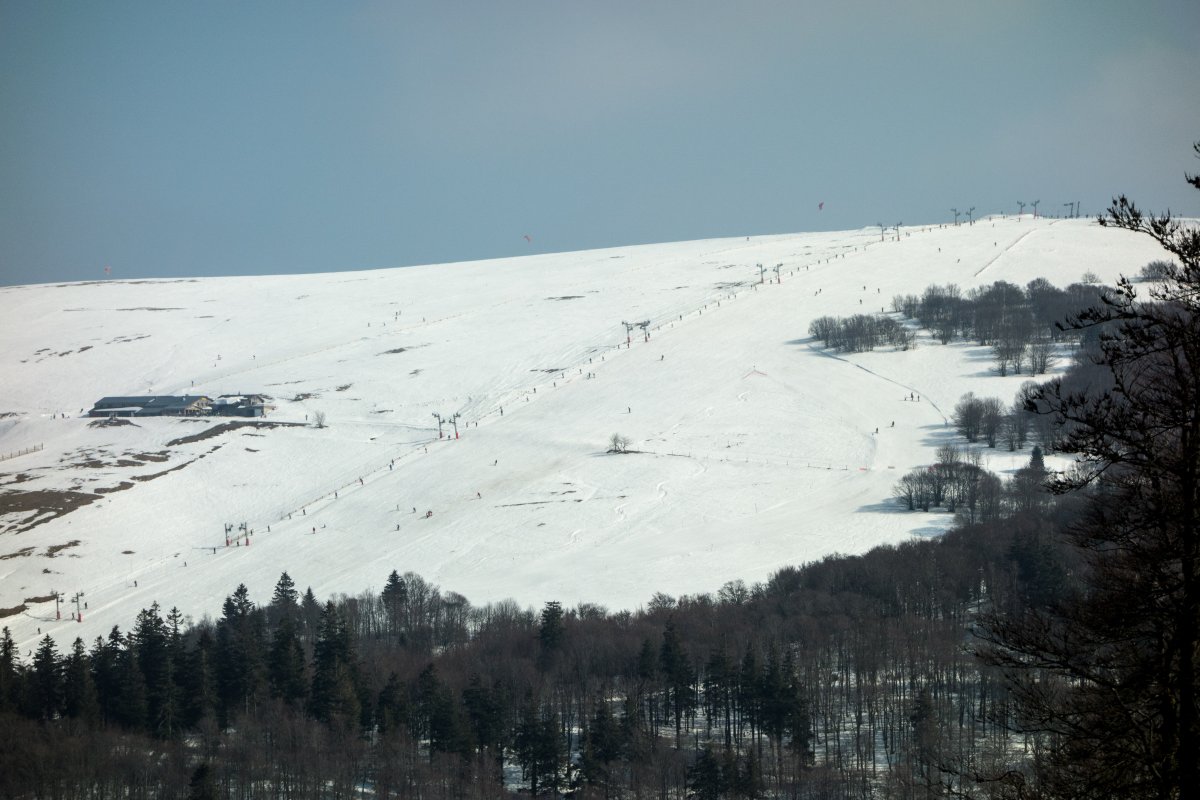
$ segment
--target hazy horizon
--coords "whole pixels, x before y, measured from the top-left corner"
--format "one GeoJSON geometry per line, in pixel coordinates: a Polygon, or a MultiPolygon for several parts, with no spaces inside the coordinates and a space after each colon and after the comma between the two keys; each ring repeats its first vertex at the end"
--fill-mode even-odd
{"type": "Polygon", "coordinates": [[[1200,216],[1183,173],[1200,171],[1190,145],[1200,137],[1198,4],[1171,1],[1142,7],[1103,1],[1080,9],[1024,1],[984,7],[938,2],[905,9],[865,2],[820,6],[769,1],[734,7],[706,0],[679,8],[628,2],[593,5],[524,1],[496,4],[262,2],[252,4],[0,3],[0,285],[99,279],[121,279],[343,271],[765,233],[841,230],[881,224],[951,222],[951,210],[1015,214],[1018,201],[1041,200],[1040,213],[1058,215],[1077,200],[1084,215],[1095,215],[1122,192],[1148,209],[1200,216]]]}

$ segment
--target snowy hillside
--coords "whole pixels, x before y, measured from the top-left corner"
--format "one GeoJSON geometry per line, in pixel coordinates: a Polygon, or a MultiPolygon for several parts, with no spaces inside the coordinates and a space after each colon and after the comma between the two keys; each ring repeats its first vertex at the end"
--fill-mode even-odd
{"type": "MultiPolygon", "coordinates": [[[[891,296],[950,281],[966,288],[1003,279],[1021,285],[1041,275],[1063,286],[1090,270],[1108,282],[1163,255],[1150,240],[1083,221],[1048,221],[1024,216],[942,228],[909,228],[881,243],[879,230],[724,239],[378,271],[315,275],[23,286],[0,289],[0,456],[41,445],[41,450],[0,461],[0,609],[27,608],[2,619],[26,650],[39,628],[65,641],[102,635],[156,600],[196,617],[219,614],[222,599],[241,581],[263,602],[282,570],[321,596],[381,587],[390,570],[412,571],[477,603],[511,597],[523,604],[592,602],[614,608],[642,605],[652,594],[714,591],[730,579],[763,580],[781,566],[939,532],[948,518],[899,511],[889,496],[899,474],[931,460],[934,448],[952,435],[944,420],[965,390],[1010,400],[1025,376],[997,377],[987,349],[919,338],[917,350],[834,357],[808,338],[808,325],[815,316],[891,311],[891,296]],[[270,394],[275,409],[259,427],[218,428],[229,420],[135,419],[131,425],[99,426],[82,414],[104,395],[254,393],[270,394]],[[54,591],[87,602],[83,623],[54,621],[54,591]],[[435,414],[457,414],[459,437],[439,440],[435,414]],[[252,528],[248,546],[226,546],[225,524],[252,528]],[[634,453],[606,454],[612,433],[628,436],[634,453]],[[627,348],[624,322],[650,321],[648,342],[636,328],[627,348]]],[[[1019,467],[1029,454],[991,451],[991,469],[1019,467]]]]}

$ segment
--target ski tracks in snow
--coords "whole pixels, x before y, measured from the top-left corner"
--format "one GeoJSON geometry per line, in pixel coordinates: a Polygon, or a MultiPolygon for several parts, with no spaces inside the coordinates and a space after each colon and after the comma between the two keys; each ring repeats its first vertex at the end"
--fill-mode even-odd
{"type": "Polygon", "coordinates": [[[925,394],[923,390],[900,382],[876,372],[865,366],[858,364],[840,356],[819,349],[810,344],[809,349],[815,354],[838,361],[857,368],[879,379],[926,398],[926,402],[942,417],[943,421],[947,419],[941,408],[925,394]]]}
{"type": "Polygon", "coordinates": [[[978,270],[972,276],[977,277],[991,266],[999,259],[1007,254],[1020,243],[1032,234],[1039,230],[1035,228],[1025,232],[1015,240],[1008,245],[999,253],[990,259],[978,270]]]}

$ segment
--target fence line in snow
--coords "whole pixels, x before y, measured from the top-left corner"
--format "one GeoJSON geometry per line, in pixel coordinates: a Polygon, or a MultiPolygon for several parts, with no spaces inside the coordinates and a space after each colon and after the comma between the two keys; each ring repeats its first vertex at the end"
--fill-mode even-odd
{"type": "Polygon", "coordinates": [[[4,461],[13,458],[42,450],[43,448],[43,444],[38,444],[38,445],[18,451],[8,453],[4,455],[0,455],[0,461],[4,461]]]}

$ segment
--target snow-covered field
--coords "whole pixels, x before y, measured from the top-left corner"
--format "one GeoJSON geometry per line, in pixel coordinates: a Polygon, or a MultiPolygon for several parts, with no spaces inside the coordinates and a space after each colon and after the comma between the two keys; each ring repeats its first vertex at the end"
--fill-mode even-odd
{"type": "MultiPolygon", "coordinates": [[[[1151,240],[1084,221],[1024,218],[994,218],[956,227],[905,228],[882,243],[878,229],[711,240],[387,270],[306,275],[0,287],[0,456],[41,445],[41,450],[0,461],[0,608],[28,607],[1,620],[27,650],[39,628],[65,642],[104,634],[156,600],[195,618],[219,614],[222,600],[241,581],[264,603],[282,570],[319,596],[381,587],[390,570],[412,571],[477,603],[512,597],[523,604],[592,602],[615,609],[642,605],[656,590],[672,594],[714,591],[728,580],[762,581],[781,566],[939,533],[950,521],[942,515],[901,512],[890,498],[893,482],[953,435],[945,420],[964,391],[1010,400],[1025,376],[997,377],[987,348],[919,339],[917,350],[833,356],[808,339],[808,325],[815,316],[891,311],[891,296],[950,281],[966,288],[1003,279],[1021,285],[1039,276],[1065,286],[1090,269],[1108,282],[1164,255],[1151,240]],[[132,426],[96,426],[82,414],[104,395],[264,392],[275,399],[268,423],[196,437],[228,420],[136,419],[132,426]],[[56,618],[52,592],[88,603],[82,623],[56,618]],[[225,524],[253,528],[249,546],[225,546],[225,524]],[[459,438],[439,439],[434,413],[458,418],[459,438]],[[630,438],[634,454],[606,454],[613,432],[630,438]],[[650,321],[649,341],[635,328],[628,348],[623,322],[650,321]],[[327,414],[327,428],[311,424],[318,410],[327,414]]],[[[1001,471],[1023,465],[1029,454],[991,451],[990,468],[1001,471]]]]}

